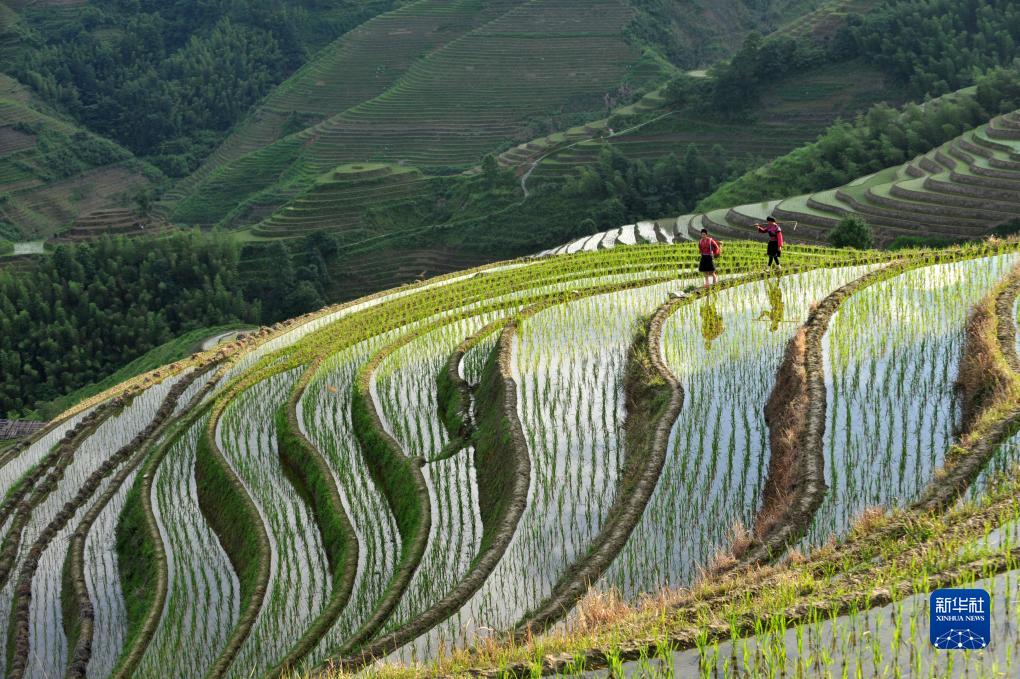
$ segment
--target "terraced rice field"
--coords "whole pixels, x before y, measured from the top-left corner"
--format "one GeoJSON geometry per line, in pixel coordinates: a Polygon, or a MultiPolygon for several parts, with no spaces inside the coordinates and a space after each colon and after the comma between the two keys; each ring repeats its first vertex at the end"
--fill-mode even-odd
{"type": "Polygon", "coordinates": [[[626,40],[624,31],[634,11],[618,0],[601,0],[597,2],[508,0],[478,3],[418,0],[368,22],[344,37],[280,87],[194,177],[182,183],[172,196],[174,222],[257,224],[260,235],[294,236],[311,229],[357,225],[371,207],[386,208],[409,200],[428,183],[402,166],[415,167],[427,173],[441,174],[475,167],[485,155],[542,135],[535,127],[552,116],[600,113],[625,90],[639,93],[662,83],[662,65],[626,40]],[[300,129],[284,135],[280,118],[296,116],[305,122],[300,129]],[[391,168],[383,175],[353,168],[379,162],[391,168]],[[372,71],[353,88],[346,87],[353,74],[372,71]]]}
{"type": "MultiPolygon", "coordinates": [[[[61,119],[36,109],[29,91],[19,83],[0,74],[0,193],[7,195],[0,209],[0,218],[18,228],[26,239],[47,238],[62,232],[80,217],[83,225],[99,232],[108,230],[114,232],[131,231],[103,211],[120,208],[131,191],[150,185],[150,181],[134,166],[117,162],[77,172],[69,177],[55,174],[48,164],[47,154],[68,153],[74,135],[88,134],[61,119]],[[37,144],[38,135],[43,132],[49,133],[49,151],[37,144]]],[[[131,154],[121,149],[121,158],[127,158],[131,154]]],[[[0,31],[0,51],[4,36],[0,31]]],[[[130,228],[137,219],[126,224],[130,228]]]]}
{"type": "MultiPolygon", "coordinates": [[[[702,157],[722,157],[730,161],[759,165],[814,140],[818,134],[840,117],[847,118],[877,102],[895,100],[895,93],[889,90],[881,73],[866,64],[855,62],[851,65],[826,66],[771,85],[761,99],[769,103],[753,114],[753,122],[729,123],[674,113],[632,130],[592,130],[582,139],[558,151],[543,154],[532,175],[535,179],[557,180],[572,175],[580,167],[597,163],[601,151],[609,145],[630,159],[642,159],[653,162],[674,153],[681,160],[691,146],[696,147],[702,157]],[[857,76],[849,86],[845,76],[847,68],[852,68],[857,76]]],[[[527,147],[506,153],[505,160],[508,164],[524,155],[527,147]]]]}
{"type": "MultiPolygon", "coordinates": [[[[854,618],[801,620],[790,596],[756,583],[788,568],[809,589],[838,576],[851,592],[861,568],[887,579],[913,636],[917,589],[981,560],[981,579],[1015,594],[1014,562],[997,560],[1012,552],[1017,503],[1009,471],[1018,459],[1020,360],[1016,359],[1020,245],[997,241],[946,251],[887,254],[791,245],[784,276],[761,274],[756,243],[729,243],[719,286],[703,290],[691,244],[631,247],[492,265],[387,292],[295,319],[141,377],[83,404],[0,458],[0,579],[8,677],[277,677],[288,669],[365,668],[395,676],[501,668],[513,675],[599,668],[606,655],[568,667],[541,650],[575,629],[590,633],[588,587],[635,601],[666,586],[715,591],[719,604],[672,624],[699,624],[655,661],[684,668],[718,666],[721,677],[774,665],[781,646],[786,667],[835,667],[820,650],[838,645],[840,662],[853,663],[866,653],[855,630],[882,618],[888,596],[857,607],[854,618]],[[875,506],[940,527],[952,553],[926,548],[924,530],[897,534],[875,506]],[[721,625],[700,617],[752,605],[758,596],[773,599],[756,628],[743,612],[721,625]],[[809,624],[807,647],[790,640],[787,625],[809,624]],[[874,560],[861,542],[888,549],[888,559],[874,560]],[[834,540],[850,555],[831,564],[834,540]],[[507,633],[519,642],[493,656],[507,633]],[[732,650],[743,666],[718,656],[732,650]]],[[[901,646],[867,660],[875,666],[908,669],[916,660],[901,646]]]]}
{"type": "MultiPolygon", "coordinates": [[[[802,242],[824,242],[827,234],[846,215],[859,215],[872,225],[878,243],[886,243],[900,236],[942,237],[948,239],[974,239],[984,237],[1015,218],[1020,207],[1020,110],[999,117],[909,162],[854,181],[840,188],[771,202],[766,205],[748,205],[659,220],[662,235],[655,241],[639,236],[634,240],[638,243],[693,239],[703,227],[717,237],[746,238],[753,224],[769,213],[788,223],[787,236],[802,242]],[[795,235],[790,226],[797,223],[795,235]]],[[[561,254],[578,248],[601,249],[629,242],[614,238],[614,231],[566,244],[547,252],[561,254]]]]}

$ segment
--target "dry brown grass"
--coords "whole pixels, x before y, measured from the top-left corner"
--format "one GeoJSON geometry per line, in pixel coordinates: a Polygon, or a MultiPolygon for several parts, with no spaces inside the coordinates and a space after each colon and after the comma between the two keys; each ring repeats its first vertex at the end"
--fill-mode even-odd
{"type": "Polygon", "coordinates": [[[616,623],[625,618],[634,614],[635,608],[626,602],[615,587],[605,591],[589,589],[586,595],[578,602],[575,613],[576,617],[574,623],[576,631],[587,632],[616,623]]]}
{"type": "Polygon", "coordinates": [[[855,520],[851,528],[850,534],[862,536],[874,531],[887,521],[886,509],[876,506],[871,506],[864,509],[861,513],[855,520]]]}
{"type": "Polygon", "coordinates": [[[807,334],[803,326],[790,341],[773,390],[765,409],[765,418],[769,425],[769,436],[771,452],[768,475],[763,492],[762,508],[755,522],[754,536],[759,539],[768,534],[789,510],[793,499],[793,491],[797,478],[798,463],[800,455],[800,434],[806,426],[809,404],[806,358],[807,334]]]}
{"type": "MultiPolygon", "coordinates": [[[[739,559],[751,545],[753,541],[752,535],[739,519],[733,525],[730,529],[728,536],[731,554],[728,560],[739,559]]],[[[715,562],[720,561],[721,555],[717,554],[713,560],[715,562]]]]}
{"type": "Polygon", "coordinates": [[[961,359],[956,386],[961,396],[962,410],[962,428],[965,432],[971,428],[991,404],[1001,402],[1012,384],[1013,376],[1002,358],[997,339],[997,320],[993,296],[989,296],[975,308],[966,330],[965,352],[961,359]]]}

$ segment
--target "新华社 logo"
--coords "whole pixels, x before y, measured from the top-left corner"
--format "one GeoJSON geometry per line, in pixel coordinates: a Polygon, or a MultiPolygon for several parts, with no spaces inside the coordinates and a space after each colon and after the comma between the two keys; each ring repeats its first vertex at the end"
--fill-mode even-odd
{"type": "Polygon", "coordinates": [[[990,613],[991,604],[989,593],[983,589],[939,589],[930,594],[930,641],[935,648],[943,650],[976,650],[985,648],[989,645],[991,628],[990,613]]]}

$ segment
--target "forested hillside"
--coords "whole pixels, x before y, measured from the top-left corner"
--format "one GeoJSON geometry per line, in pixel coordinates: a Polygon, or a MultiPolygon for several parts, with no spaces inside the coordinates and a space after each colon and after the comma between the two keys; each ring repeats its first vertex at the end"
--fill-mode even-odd
{"type": "Polygon", "coordinates": [[[179,177],[192,171],[248,109],[328,42],[374,14],[389,8],[393,1],[313,0],[283,3],[264,0],[219,0],[197,3],[192,0],[92,0],[86,4],[43,4],[26,6],[14,31],[22,47],[12,51],[5,70],[33,89],[46,102],[74,117],[79,123],[149,159],[170,176],[179,177]]]}
{"type": "Polygon", "coordinates": [[[259,304],[245,301],[238,273],[238,249],[222,238],[183,234],[153,241],[103,239],[88,244],[59,247],[35,269],[13,275],[0,271],[0,413],[22,413],[36,405],[103,378],[134,358],[184,332],[234,321],[255,321],[259,316],[259,304]]]}
{"type": "Polygon", "coordinates": [[[131,205],[134,197],[160,181],[162,176],[155,168],[136,160],[128,150],[81,127],[44,104],[23,85],[0,73],[0,237],[15,241],[48,238],[58,233],[80,216],[98,210],[131,205]]]}

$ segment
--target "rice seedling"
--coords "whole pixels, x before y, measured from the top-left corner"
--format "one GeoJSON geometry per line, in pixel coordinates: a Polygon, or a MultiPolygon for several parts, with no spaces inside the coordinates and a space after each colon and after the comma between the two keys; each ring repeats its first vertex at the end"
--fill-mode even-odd
{"type": "MultiPolygon", "coordinates": [[[[183,391],[164,439],[131,460],[147,462],[120,485],[100,485],[110,502],[94,505],[92,524],[73,518],[44,551],[31,584],[30,676],[63,674],[69,653],[60,604],[68,536],[79,524],[85,532],[85,581],[95,625],[88,677],[108,677],[129,649],[140,654],[135,676],[268,675],[285,657],[306,672],[329,662],[346,669],[392,652],[365,675],[391,677],[499,667],[525,677],[550,669],[570,674],[607,666],[614,672],[662,676],[974,676],[1015,673],[1015,633],[994,653],[960,655],[950,663],[926,652],[923,594],[949,577],[997,588],[997,606],[1016,608],[1015,579],[998,584],[1013,569],[1020,513],[1005,497],[1015,486],[1020,433],[1004,442],[963,501],[936,515],[905,518],[894,510],[909,503],[943,464],[957,418],[953,389],[967,314],[1016,262],[1015,245],[993,243],[912,261],[907,270],[844,298],[824,337],[826,498],[806,540],[777,565],[726,575],[769,520],[770,430],[763,411],[789,343],[819,301],[891,257],[807,247],[789,248],[785,276],[748,275],[761,261],[757,247],[731,242],[722,261],[724,286],[684,299],[699,283],[690,246],[636,247],[489,266],[338,305],[253,334],[215,350],[224,367],[208,370],[183,391]],[[661,428],[667,456],[646,508],[637,507],[617,550],[603,560],[598,550],[619,526],[617,504],[629,491],[628,423],[642,421],[632,367],[643,359],[672,390],[663,362],[684,392],[679,417],[661,428]],[[137,603],[115,544],[132,490],[151,483],[149,527],[165,549],[165,599],[147,609],[149,637],[138,637],[137,603]],[[440,408],[448,392],[436,385],[456,347],[485,326],[488,331],[462,355],[456,394],[479,415],[460,430],[440,408]],[[321,501],[294,455],[316,460],[317,479],[328,473],[330,505],[321,501]],[[209,460],[236,476],[229,497],[210,492],[209,460]],[[522,626],[555,604],[565,621],[547,632],[522,626]],[[406,490],[430,527],[417,530],[393,488],[406,490]],[[358,550],[347,563],[336,549],[339,524],[358,550]],[[266,536],[245,562],[235,534],[266,536]],[[500,434],[517,458],[485,458],[500,434]],[[491,527],[510,515],[499,550],[490,549],[491,527]],[[591,572],[596,594],[571,614],[591,572]],[[516,477],[515,514],[499,508],[516,477]],[[364,426],[386,440],[388,468],[364,426]],[[650,340],[647,319],[659,309],[663,326],[650,340]],[[252,587],[251,566],[266,574],[264,592],[252,587]],[[394,483],[406,471],[416,485],[394,483]]],[[[151,421],[162,396],[196,360],[167,371],[175,377],[148,387],[84,438],[51,488],[26,473],[48,466],[50,450],[108,394],[0,462],[0,491],[6,498],[25,478],[38,497],[16,544],[10,511],[0,515],[6,545],[17,545],[15,567],[93,470],[151,421]]],[[[15,586],[9,579],[0,596],[0,617],[11,617],[15,586]]]]}
{"type": "Polygon", "coordinates": [[[253,628],[234,661],[229,676],[245,677],[264,673],[282,656],[325,605],[331,585],[320,533],[308,505],[290,482],[280,461],[273,414],[286,402],[288,392],[299,376],[299,371],[289,371],[258,383],[244,392],[225,409],[216,429],[217,444],[255,502],[269,535],[271,554],[270,581],[253,628]]]}

